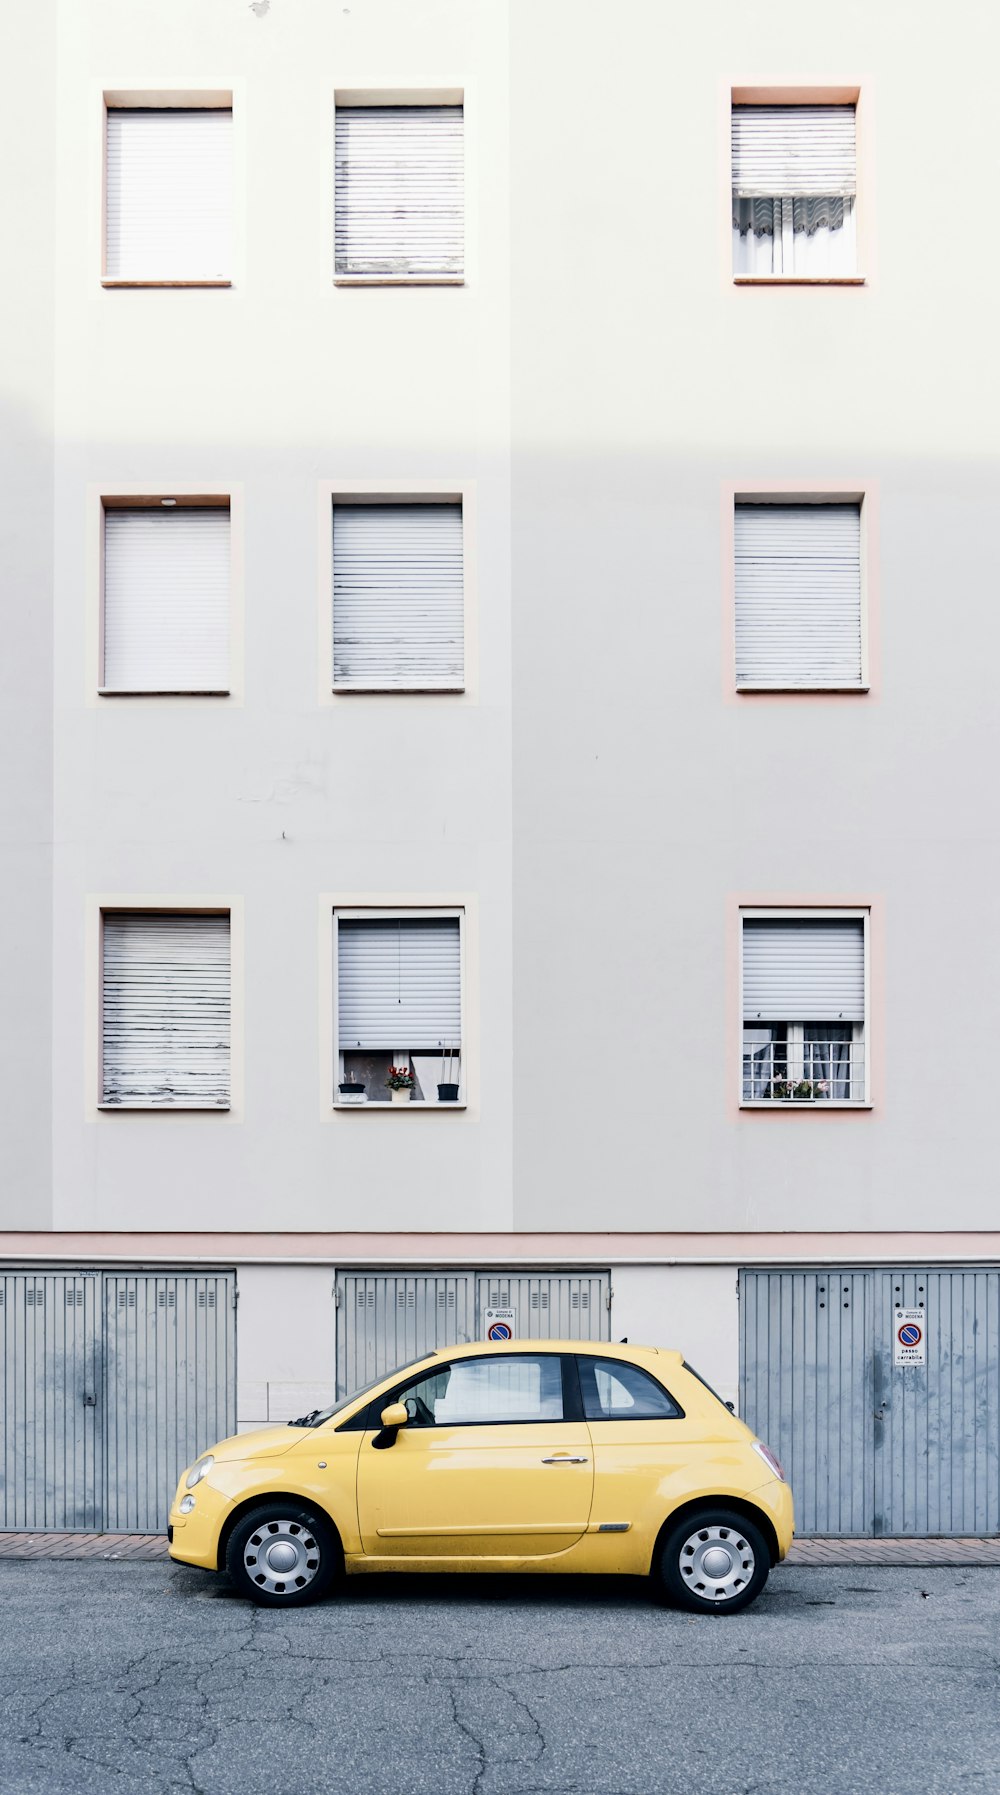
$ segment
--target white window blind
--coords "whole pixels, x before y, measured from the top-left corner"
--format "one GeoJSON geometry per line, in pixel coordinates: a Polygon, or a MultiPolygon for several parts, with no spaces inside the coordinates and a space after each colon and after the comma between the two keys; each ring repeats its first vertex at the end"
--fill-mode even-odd
{"type": "Polygon", "coordinates": [[[732,206],[734,274],[759,278],[836,279],[856,274],[856,228],[854,212],[856,181],[855,110],[852,105],[732,107],[732,206]]]}
{"type": "Polygon", "coordinates": [[[461,1043],[460,926],[458,917],[412,917],[338,920],[338,1044],[341,1052],[362,1049],[403,1050],[438,1050],[443,1046],[457,1049],[461,1043]]]}
{"type": "Polygon", "coordinates": [[[334,687],[342,689],[459,690],[464,684],[464,645],[463,525],[461,503],[335,505],[333,519],[334,614],[334,687]]]}
{"type": "Polygon", "coordinates": [[[335,273],[429,278],[462,275],[464,262],[463,109],[461,105],[337,107],[335,131],[335,273]]]}
{"type": "Polygon", "coordinates": [[[107,509],[105,517],[103,688],[125,692],[223,692],[229,689],[230,569],[230,515],[227,507],[107,509]]]}
{"type": "Polygon", "coordinates": [[[230,925],[228,916],[171,913],[115,912],[104,917],[102,984],[102,1102],[127,1107],[228,1108],[230,1097],[230,925]]]}
{"type": "Polygon", "coordinates": [[[865,1020],[864,924],[861,918],[787,918],[744,918],[742,947],[743,967],[743,1021],[821,1022],[865,1020]]]}
{"type": "Polygon", "coordinates": [[[231,273],[232,157],[232,112],[225,109],[109,109],[107,116],[107,202],[106,275],[112,279],[145,281],[227,280],[231,273]]]}
{"type": "Polygon", "coordinates": [[[736,670],[738,686],[782,689],[860,687],[863,679],[862,647],[860,506],[856,503],[830,504],[736,504],[735,522],[736,670]]]}
{"type": "Polygon", "coordinates": [[[854,196],[856,189],[856,121],[854,105],[733,106],[732,111],[732,182],[734,195],[745,198],[828,196],[854,196]]]}

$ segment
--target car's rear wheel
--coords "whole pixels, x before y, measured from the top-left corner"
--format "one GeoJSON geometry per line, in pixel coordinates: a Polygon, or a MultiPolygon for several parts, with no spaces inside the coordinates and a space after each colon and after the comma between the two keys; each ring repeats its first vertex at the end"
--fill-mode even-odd
{"type": "Polygon", "coordinates": [[[238,1592],[263,1606],[292,1607],[314,1601],[327,1592],[339,1566],[339,1554],[333,1530],[322,1518],[293,1502],[276,1502],[258,1507],[242,1517],[235,1527],[227,1545],[226,1564],[229,1575],[238,1592]]]}
{"type": "Polygon", "coordinates": [[[662,1590],[669,1601],[698,1613],[730,1613],[745,1608],[757,1599],[767,1582],[771,1557],[761,1532],[752,1522],[732,1511],[713,1507],[689,1515],[669,1532],[661,1548],[657,1567],[662,1590]]]}

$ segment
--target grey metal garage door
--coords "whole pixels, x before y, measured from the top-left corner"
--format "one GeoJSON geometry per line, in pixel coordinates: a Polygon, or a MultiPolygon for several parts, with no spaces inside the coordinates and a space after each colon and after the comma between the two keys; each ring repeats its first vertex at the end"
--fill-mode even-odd
{"type": "Polygon", "coordinates": [[[337,1322],[336,1373],[338,1394],[345,1395],[437,1347],[484,1338],[483,1318],[487,1308],[513,1308],[516,1314],[515,1331],[517,1338],[609,1339],[610,1333],[611,1276],[607,1271],[560,1274],[539,1272],[487,1273],[471,1269],[451,1272],[339,1272],[336,1281],[337,1322]]]}
{"type": "Polygon", "coordinates": [[[103,1272],[0,1272],[2,1447],[0,1462],[0,1524],[4,1529],[149,1532],[163,1529],[178,1474],[205,1446],[235,1430],[235,1278],[233,1274],[103,1272]]]}
{"type": "Polygon", "coordinates": [[[1000,1270],[996,1269],[745,1270],[741,1274],[741,1413],[784,1461],[794,1491],[799,1532],[870,1535],[990,1535],[1000,1530],[1000,1270]],[[896,1310],[915,1310],[922,1339],[913,1360],[901,1363],[896,1310]]]}

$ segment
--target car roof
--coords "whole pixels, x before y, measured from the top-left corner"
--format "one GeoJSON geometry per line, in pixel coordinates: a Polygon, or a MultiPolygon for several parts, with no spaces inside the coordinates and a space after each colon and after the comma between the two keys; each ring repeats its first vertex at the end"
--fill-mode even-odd
{"type": "Polygon", "coordinates": [[[458,1354],[464,1357],[501,1353],[517,1354],[522,1353],[555,1352],[602,1356],[636,1362],[655,1360],[675,1366],[683,1364],[683,1355],[679,1350],[620,1342],[560,1339],[522,1339],[511,1341],[479,1341],[443,1345],[429,1351],[426,1358],[448,1358],[458,1354]]]}

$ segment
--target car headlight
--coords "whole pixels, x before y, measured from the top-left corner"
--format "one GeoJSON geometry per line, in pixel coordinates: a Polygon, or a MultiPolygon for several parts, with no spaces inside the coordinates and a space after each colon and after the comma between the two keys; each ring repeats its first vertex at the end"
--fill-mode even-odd
{"type": "Polygon", "coordinates": [[[783,1467],[777,1457],[766,1444],[758,1439],[754,1439],[752,1443],[752,1448],[768,1467],[774,1477],[783,1482],[787,1481],[783,1467]]]}
{"type": "Polygon", "coordinates": [[[185,1480],[186,1487],[191,1490],[204,1478],[208,1475],[215,1462],[213,1454],[206,1454],[197,1460],[187,1473],[185,1480]]]}
{"type": "Polygon", "coordinates": [[[196,1504],[196,1498],[192,1495],[187,1495],[180,1500],[179,1507],[179,1512],[184,1515],[187,1515],[194,1511],[196,1504]]]}

